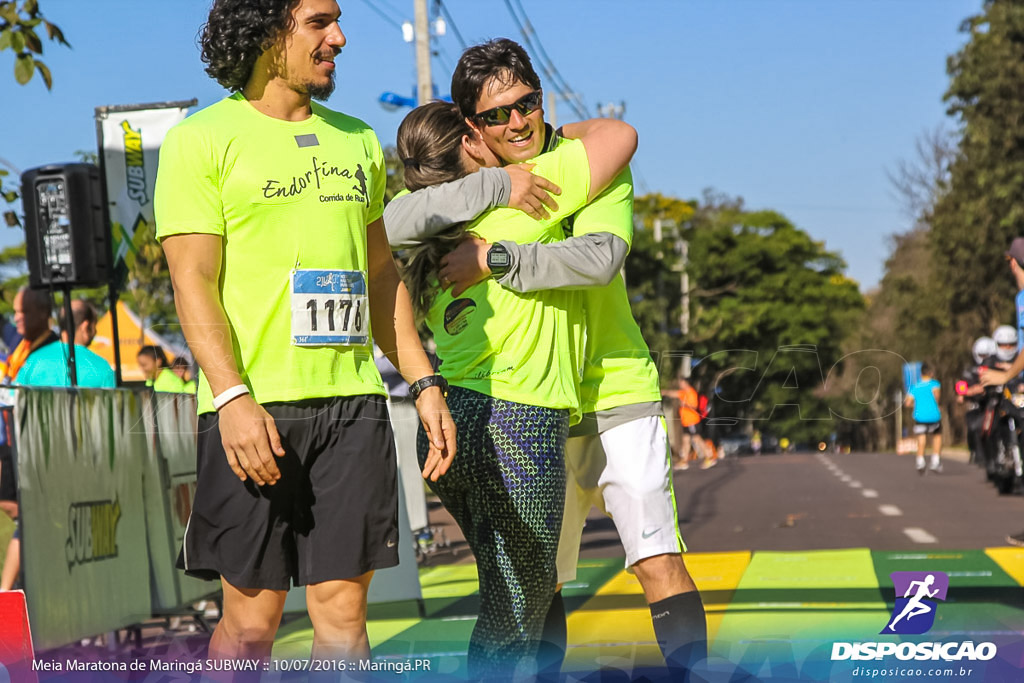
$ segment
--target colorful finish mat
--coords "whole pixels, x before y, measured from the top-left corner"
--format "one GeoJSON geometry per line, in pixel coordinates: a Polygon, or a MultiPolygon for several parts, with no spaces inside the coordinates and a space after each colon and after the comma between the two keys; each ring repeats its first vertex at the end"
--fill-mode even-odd
{"type": "MultiPolygon", "coordinates": [[[[994,548],[983,551],[880,552],[861,549],[802,552],[687,553],[686,563],[701,593],[708,616],[712,679],[744,672],[759,680],[851,680],[869,676],[877,680],[917,680],[918,674],[931,680],[1021,680],[1024,670],[1024,549],[994,548]],[[879,635],[891,619],[897,595],[890,575],[894,572],[945,573],[949,579],[948,595],[934,605],[934,624],[925,634],[916,636],[879,635]],[[837,642],[995,642],[999,653],[991,661],[900,659],[896,655],[875,659],[834,658],[837,642]],[[959,670],[974,667],[974,676],[959,670]]],[[[566,585],[563,593],[568,613],[568,649],[563,672],[658,670],[663,664],[642,590],[634,575],[623,570],[621,558],[581,561],[576,581],[566,585]]],[[[376,661],[430,660],[430,676],[465,677],[465,650],[478,607],[476,571],[472,564],[422,568],[423,605],[402,603],[371,606],[368,632],[376,661]]],[[[313,629],[305,617],[282,627],[274,649],[275,658],[307,658],[310,653],[313,629]]]]}

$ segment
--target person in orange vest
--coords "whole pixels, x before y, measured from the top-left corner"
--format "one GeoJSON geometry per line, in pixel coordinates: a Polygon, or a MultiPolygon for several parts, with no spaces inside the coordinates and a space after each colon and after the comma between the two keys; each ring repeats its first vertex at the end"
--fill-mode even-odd
{"type": "Polygon", "coordinates": [[[677,396],[679,403],[679,417],[682,430],[680,457],[674,462],[674,469],[687,470],[691,447],[705,463],[712,462],[708,460],[704,447],[704,443],[698,432],[697,428],[702,418],[701,402],[697,390],[684,378],[680,378],[677,396]]]}

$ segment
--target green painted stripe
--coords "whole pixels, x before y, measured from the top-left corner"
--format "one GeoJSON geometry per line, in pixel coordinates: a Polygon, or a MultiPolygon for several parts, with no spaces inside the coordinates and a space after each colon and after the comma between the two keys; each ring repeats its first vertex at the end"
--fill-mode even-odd
{"type": "Polygon", "coordinates": [[[852,549],[805,552],[756,552],[741,579],[728,609],[817,609],[821,608],[842,609],[877,609],[885,606],[879,587],[874,565],[869,549],[852,549]]]}
{"type": "MultiPolygon", "coordinates": [[[[1015,635],[1013,639],[1019,642],[1024,631],[1024,613],[1016,606],[991,602],[949,602],[938,604],[934,623],[927,636],[936,640],[973,639],[977,642],[984,640],[996,640],[1015,635]]],[[[1019,600],[1014,604],[1020,605],[1019,600]]]]}
{"type": "MultiPolygon", "coordinates": [[[[972,603],[982,605],[1005,603],[1006,604],[1020,604],[1020,587],[1016,580],[1008,574],[983,550],[936,550],[927,552],[916,551],[904,552],[873,552],[872,556],[884,599],[892,606],[896,599],[890,573],[897,571],[941,571],[949,575],[949,590],[945,603],[972,603]]],[[[941,618],[944,609],[940,609],[937,618],[941,618]]]]}

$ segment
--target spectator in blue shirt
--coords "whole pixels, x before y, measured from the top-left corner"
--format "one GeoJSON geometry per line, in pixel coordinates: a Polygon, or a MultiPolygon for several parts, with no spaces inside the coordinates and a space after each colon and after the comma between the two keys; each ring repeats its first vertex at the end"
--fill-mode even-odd
{"type": "MultiPolygon", "coordinates": [[[[96,311],[86,300],[76,300],[71,303],[74,334],[77,387],[115,388],[115,375],[107,361],[87,348],[96,335],[96,311]]],[[[23,386],[67,387],[71,385],[68,366],[69,347],[65,314],[63,308],[58,317],[61,334],[61,342],[47,345],[31,354],[17,375],[16,384],[23,386]]]]}

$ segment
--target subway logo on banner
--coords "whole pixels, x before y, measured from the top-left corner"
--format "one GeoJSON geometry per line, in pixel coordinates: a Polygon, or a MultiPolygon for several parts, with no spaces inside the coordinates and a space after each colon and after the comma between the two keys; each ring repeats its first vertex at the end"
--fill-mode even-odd
{"type": "Polygon", "coordinates": [[[127,182],[128,196],[141,205],[149,203],[147,188],[141,130],[133,130],[127,120],[123,120],[121,124],[125,154],[125,166],[127,182]]]}
{"type": "Polygon", "coordinates": [[[117,528],[121,515],[120,502],[107,500],[77,503],[70,505],[68,513],[68,524],[69,534],[65,547],[66,559],[69,573],[74,566],[118,557],[117,536],[117,528]]]}

